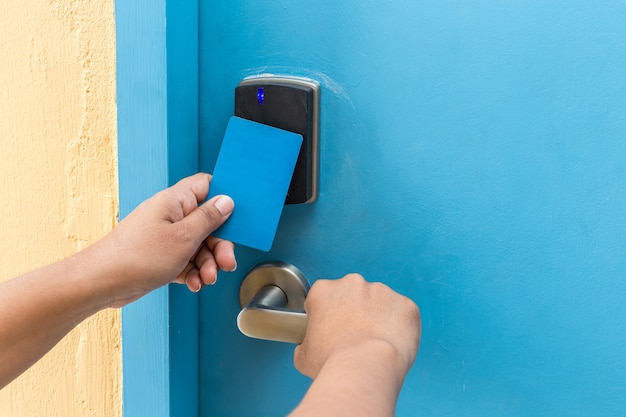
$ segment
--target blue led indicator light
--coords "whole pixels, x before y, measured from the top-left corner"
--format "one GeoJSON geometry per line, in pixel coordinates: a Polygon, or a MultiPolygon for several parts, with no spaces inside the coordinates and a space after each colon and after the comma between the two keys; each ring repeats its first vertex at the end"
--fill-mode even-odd
{"type": "Polygon", "coordinates": [[[257,91],[257,101],[259,105],[264,105],[265,97],[264,87],[259,87],[257,91]]]}

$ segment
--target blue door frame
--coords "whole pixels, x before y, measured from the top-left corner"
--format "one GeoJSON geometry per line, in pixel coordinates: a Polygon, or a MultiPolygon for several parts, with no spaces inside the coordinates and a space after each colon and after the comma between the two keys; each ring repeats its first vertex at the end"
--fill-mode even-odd
{"type": "MultiPolygon", "coordinates": [[[[140,202],[183,177],[198,172],[198,33],[197,0],[121,0],[115,2],[117,43],[117,84],[120,208],[122,218],[134,209],[140,202]]],[[[122,311],[124,415],[128,417],[141,416],[161,417],[179,415],[198,416],[197,368],[198,352],[198,305],[196,296],[178,286],[168,286],[146,296],[122,311]]]]}

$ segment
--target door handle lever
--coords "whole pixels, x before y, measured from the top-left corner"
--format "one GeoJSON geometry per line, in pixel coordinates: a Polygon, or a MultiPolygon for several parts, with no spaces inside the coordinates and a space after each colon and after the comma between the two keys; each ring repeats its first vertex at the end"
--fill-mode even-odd
{"type": "Polygon", "coordinates": [[[279,261],[268,261],[256,265],[246,276],[242,282],[239,294],[240,305],[242,309],[237,318],[238,329],[245,335],[253,338],[294,343],[301,343],[306,332],[307,316],[304,310],[304,301],[311,285],[302,272],[293,265],[279,261]]]}

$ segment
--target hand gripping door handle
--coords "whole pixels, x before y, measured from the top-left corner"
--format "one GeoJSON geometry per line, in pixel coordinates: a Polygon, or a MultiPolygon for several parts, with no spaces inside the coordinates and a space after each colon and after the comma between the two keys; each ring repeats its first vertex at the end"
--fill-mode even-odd
{"type": "Polygon", "coordinates": [[[268,261],[256,265],[246,276],[242,282],[239,295],[241,310],[237,318],[237,324],[240,331],[248,337],[261,339],[294,343],[301,343],[306,332],[307,316],[304,310],[304,301],[311,285],[301,271],[293,265],[279,261],[268,261]]]}

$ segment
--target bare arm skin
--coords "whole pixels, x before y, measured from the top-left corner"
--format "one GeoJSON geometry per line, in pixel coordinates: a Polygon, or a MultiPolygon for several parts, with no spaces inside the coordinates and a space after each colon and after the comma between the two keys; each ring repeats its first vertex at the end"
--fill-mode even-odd
{"type": "Polygon", "coordinates": [[[313,379],[313,383],[299,406],[292,412],[291,417],[336,417],[340,416],[379,417],[390,417],[394,415],[397,399],[405,377],[413,363],[417,353],[421,332],[419,309],[411,300],[393,291],[383,284],[366,282],[360,275],[352,274],[335,281],[320,280],[313,285],[305,303],[305,308],[309,317],[307,333],[302,344],[296,348],[294,359],[297,370],[313,379]]]}
{"type": "MultiPolygon", "coordinates": [[[[206,174],[198,174],[184,180],[144,202],[104,238],[80,253],[7,282],[0,284],[0,388],[6,385],[45,354],[68,332],[84,319],[105,308],[123,306],[170,282],[185,284],[194,292],[215,282],[218,270],[233,271],[236,267],[233,243],[208,236],[232,214],[233,202],[228,196],[218,196],[198,206],[206,198],[211,177],[206,174]]],[[[294,360],[297,369],[315,381],[291,417],[322,416],[393,416],[398,395],[405,377],[415,358],[421,333],[419,310],[413,302],[380,283],[368,283],[360,275],[352,274],[336,281],[320,280],[313,285],[305,304],[309,319],[306,337],[295,353],[294,360]]]]}
{"type": "Polygon", "coordinates": [[[167,283],[174,282],[186,284],[191,291],[198,291],[204,286],[215,282],[218,269],[230,271],[236,268],[233,246],[231,242],[209,237],[229,216],[233,209],[233,201],[227,196],[217,196],[199,206],[207,196],[211,175],[198,174],[185,179],[145,201],[104,238],[83,251],[68,258],[0,284],[0,388],[5,386],[44,355],[67,333],[86,318],[105,308],[122,306],[167,283]]]}

